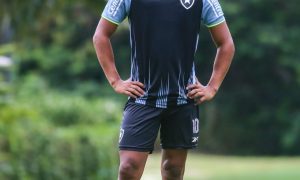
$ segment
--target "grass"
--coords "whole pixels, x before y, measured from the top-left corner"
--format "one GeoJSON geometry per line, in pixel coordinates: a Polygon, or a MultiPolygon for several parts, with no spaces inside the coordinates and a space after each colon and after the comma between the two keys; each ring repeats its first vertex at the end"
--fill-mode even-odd
{"type": "MultiPolygon", "coordinates": [[[[300,180],[300,157],[247,157],[225,156],[218,156],[198,154],[189,154],[186,165],[185,175],[184,180],[300,180]]],[[[160,172],[160,154],[156,153],[157,154],[150,155],[147,162],[142,180],[146,180],[161,179],[160,172]]]]}

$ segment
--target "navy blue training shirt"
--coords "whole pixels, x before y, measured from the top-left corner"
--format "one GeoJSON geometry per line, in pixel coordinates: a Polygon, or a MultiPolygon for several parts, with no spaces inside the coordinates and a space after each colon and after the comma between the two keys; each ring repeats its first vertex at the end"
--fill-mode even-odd
{"type": "Polygon", "coordinates": [[[120,24],[127,16],[130,26],[131,62],[131,80],[142,82],[145,86],[145,95],[136,99],[130,98],[130,101],[141,104],[164,108],[186,104],[193,101],[187,98],[187,85],[194,84],[196,80],[195,71],[194,56],[197,49],[201,20],[208,27],[213,27],[225,21],[222,9],[218,0],[109,0],[101,16],[114,24],[120,24]]]}

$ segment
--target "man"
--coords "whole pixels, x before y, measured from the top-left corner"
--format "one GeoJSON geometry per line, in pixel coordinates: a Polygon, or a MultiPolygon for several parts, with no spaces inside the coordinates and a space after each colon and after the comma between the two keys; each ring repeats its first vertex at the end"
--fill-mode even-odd
{"type": "Polygon", "coordinates": [[[104,10],[93,39],[99,62],[110,84],[117,93],[127,95],[129,99],[125,107],[120,133],[119,150],[120,159],[119,180],[137,180],[141,178],[148,155],[153,149],[154,143],[160,127],[162,152],[161,171],[163,180],[175,180],[183,179],[187,154],[188,149],[197,147],[199,129],[198,110],[197,105],[212,99],[218,90],[229,68],[234,52],[234,45],[220,5],[217,0],[109,0],[104,10]],[[210,80],[206,86],[202,85],[197,79],[195,75],[194,55],[197,49],[201,19],[208,28],[217,48],[213,70],[210,80]],[[110,37],[115,31],[117,27],[127,16],[130,26],[131,60],[131,74],[129,80],[121,80],[115,65],[113,52],[110,41],[110,37]]]}

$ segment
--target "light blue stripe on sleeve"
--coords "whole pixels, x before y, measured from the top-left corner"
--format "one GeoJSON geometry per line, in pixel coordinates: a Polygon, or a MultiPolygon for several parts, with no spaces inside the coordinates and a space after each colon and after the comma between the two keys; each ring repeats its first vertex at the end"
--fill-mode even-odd
{"type": "Polygon", "coordinates": [[[221,6],[218,0],[203,0],[203,4],[202,17],[203,23],[208,27],[212,27],[217,25],[225,21],[225,19],[223,11],[221,6]]]}
{"type": "Polygon", "coordinates": [[[102,12],[102,17],[115,24],[120,24],[128,15],[130,8],[131,0],[109,0],[104,9],[103,14],[102,12]]]}

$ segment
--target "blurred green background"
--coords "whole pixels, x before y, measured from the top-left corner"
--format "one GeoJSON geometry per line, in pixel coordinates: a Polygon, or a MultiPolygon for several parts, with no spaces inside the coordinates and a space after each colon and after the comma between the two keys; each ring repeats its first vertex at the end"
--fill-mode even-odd
{"type": "MultiPolygon", "coordinates": [[[[97,60],[92,42],[92,37],[106,1],[81,0],[0,0],[0,179],[45,180],[91,179],[110,180],[115,179],[118,165],[117,147],[119,127],[126,98],[116,94],[108,84],[97,60]]],[[[300,139],[300,53],[299,49],[300,35],[300,5],[298,0],[281,1],[277,0],[220,0],[236,46],[236,54],[230,70],[217,96],[213,101],[200,106],[201,128],[199,148],[189,157],[186,172],[186,179],[300,179],[300,139]]],[[[130,67],[130,53],[128,23],[124,22],[118,29],[112,39],[118,69],[123,79],[128,78],[130,67]]],[[[201,82],[206,83],[211,73],[215,49],[207,30],[203,25],[196,60],[198,76],[201,82]]],[[[144,179],[160,179],[152,175],[159,175],[159,155],[155,154],[148,161],[144,179]]]]}

